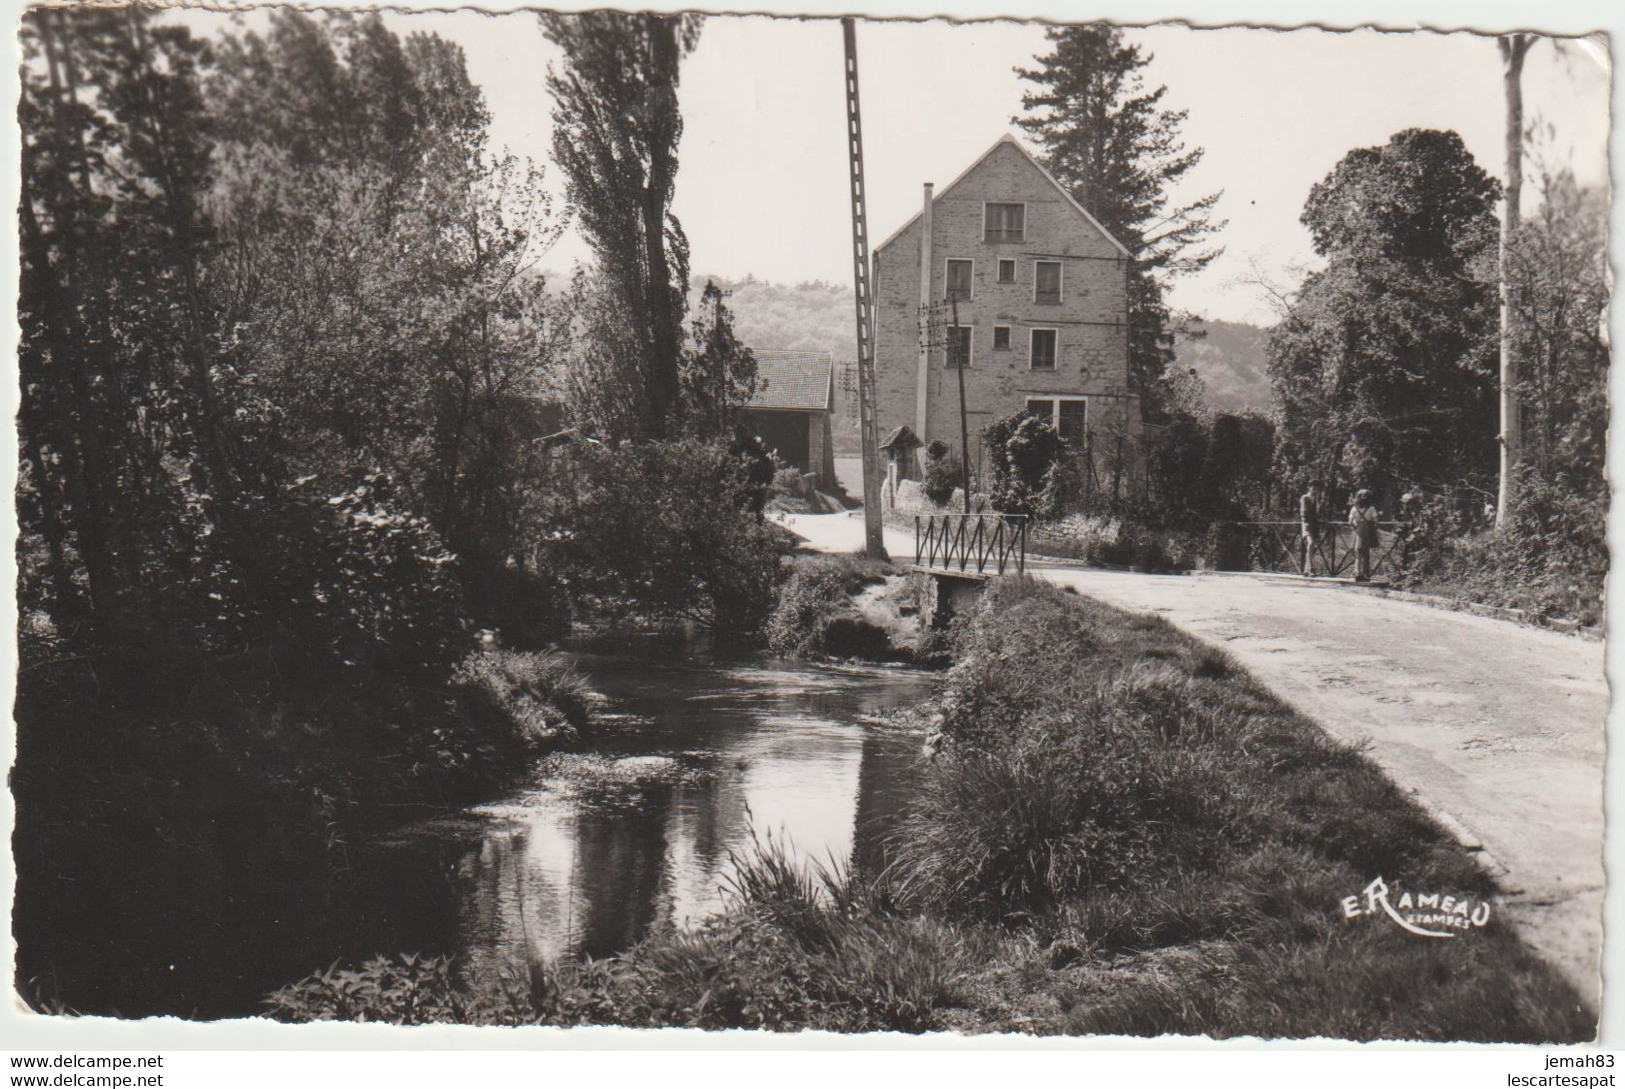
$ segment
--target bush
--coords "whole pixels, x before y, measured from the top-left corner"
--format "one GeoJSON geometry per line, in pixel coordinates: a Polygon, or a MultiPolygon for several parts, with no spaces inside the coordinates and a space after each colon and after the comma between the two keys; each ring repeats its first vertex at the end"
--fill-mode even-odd
{"type": "Polygon", "coordinates": [[[1103,536],[1091,542],[1092,547],[1085,557],[1092,564],[1133,567],[1150,573],[1165,573],[1183,569],[1170,550],[1162,536],[1132,522],[1119,522],[1115,538],[1103,536]]]}
{"type": "Polygon", "coordinates": [[[564,502],[556,551],[578,595],[576,600],[609,615],[632,616],[651,622],[694,621],[703,626],[741,634],[756,630],[769,617],[782,576],[780,539],[753,511],[752,462],[719,443],[683,439],[612,447],[588,443],[581,448],[573,494],[564,502]]]}
{"type": "Polygon", "coordinates": [[[1520,478],[1521,500],[1508,524],[1497,532],[1475,525],[1442,498],[1431,499],[1420,508],[1407,550],[1407,561],[1401,581],[1405,586],[1485,604],[1524,609],[1540,615],[1600,624],[1603,594],[1609,563],[1606,535],[1606,495],[1588,496],[1526,472],[1520,478]]]}
{"type": "Polygon", "coordinates": [[[925,449],[922,489],[927,498],[940,507],[948,505],[963,482],[963,471],[960,459],[952,455],[949,447],[940,440],[932,440],[925,449]]]}
{"type": "Polygon", "coordinates": [[[764,629],[769,649],[776,655],[790,659],[820,656],[885,660],[894,654],[889,635],[859,615],[850,600],[867,586],[881,583],[886,565],[854,557],[810,557],[796,562],[764,629]]]}
{"type": "Polygon", "coordinates": [[[1065,446],[1054,426],[1049,422],[1022,411],[987,426],[982,433],[992,477],[989,498],[994,509],[1002,513],[1046,517],[1056,513],[1055,472],[1065,446]]]}
{"type": "Polygon", "coordinates": [[[555,652],[524,652],[491,650],[474,652],[462,661],[451,678],[454,687],[499,714],[525,748],[539,752],[561,743],[578,740],[587,727],[597,699],[584,676],[577,671],[566,656],[555,652]]]}
{"type": "Polygon", "coordinates": [[[1039,915],[1088,890],[1122,886],[1144,872],[1189,873],[1208,866],[1246,840],[1235,829],[1248,804],[1233,795],[1227,750],[1243,732],[1242,717],[1205,701],[1193,680],[1165,664],[1153,663],[1109,673],[1089,690],[1057,699],[1026,701],[1032,710],[998,737],[983,737],[982,748],[953,746],[928,780],[904,838],[899,863],[916,895],[967,913],[1010,919],[1039,915]]]}

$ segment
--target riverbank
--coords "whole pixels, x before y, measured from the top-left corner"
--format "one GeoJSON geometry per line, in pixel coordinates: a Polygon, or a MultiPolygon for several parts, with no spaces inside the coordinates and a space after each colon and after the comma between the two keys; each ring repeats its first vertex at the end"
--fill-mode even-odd
{"type": "Polygon", "coordinates": [[[782,844],[764,842],[730,879],[731,909],[697,929],[659,932],[622,955],[585,963],[517,964],[497,977],[466,981],[449,962],[384,960],[307,979],[276,993],[268,1007],[274,1017],[791,1029],[1236,1035],[1536,1042],[1591,1039],[1596,1023],[1569,987],[1524,947],[1497,911],[1497,887],[1455,842],[1356,750],[1333,742],[1226,659],[1154,618],[1134,616],[1031,582],[1001,584],[954,636],[954,666],[935,701],[944,743],[884,872],[816,872],[791,864],[782,844]],[[1424,897],[1450,898],[1431,938],[1405,931],[1364,896],[1380,876],[1400,911],[1424,897]],[[390,1005],[370,1007],[353,995],[388,993],[390,1005]]]}
{"type": "Polygon", "coordinates": [[[594,696],[563,654],[476,649],[442,674],[409,674],[365,666],[338,669],[296,647],[278,647],[201,659],[132,693],[130,684],[102,686],[88,661],[45,662],[19,674],[17,762],[10,777],[18,812],[13,844],[17,883],[13,926],[19,949],[16,982],[21,997],[44,1012],[217,1017],[230,1010],[216,998],[209,934],[254,935],[234,948],[234,973],[273,986],[298,964],[289,951],[344,927],[341,906],[354,862],[348,846],[366,828],[410,805],[452,805],[488,794],[546,753],[573,743],[589,728],[594,696]],[[165,970],[139,967],[149,953],[165,970]]]}
{"type": "Polygon", "coordinates": [[[918,620],[928,590],[924,575],[906,572],[890,562],[851,555],[798,552],[787,558],[789,573],[764,632],[770,652],[790,659],[899,663],[935,668],[945,664],[945,647],[938,633],[922,627],[918,620]]]}

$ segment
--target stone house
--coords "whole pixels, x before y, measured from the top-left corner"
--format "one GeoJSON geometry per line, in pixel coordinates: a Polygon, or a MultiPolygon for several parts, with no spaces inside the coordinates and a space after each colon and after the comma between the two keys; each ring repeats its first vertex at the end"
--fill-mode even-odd
{"type": "Polygon", "coordinates": [[[743,424],[783,461],[816,478],[815,487],[827,490],[835,483],[834,452],[831,425],[834,391],[834,367],[831,352],[752,349],[757,367],[757,384],[754,394],[741,413],[743,424]]]}
{"type": "MultiPolygon", "coordinates": [[[[876,248],[873,279],[878,431],[884,436],[905,425],[924,443],[941,440],[958,453],[961,444],[957,366],[963,361],[973,489],[987,486],[980,432],[988,423],[1023,409],[1051,419],[1076,451],[1100,467],[1103,456],[1137,447],[1141,425],[1138,398],[1128,390],[1127,278],[1132,254],[1074,200],[1013,135],[1005,135],[939,194],[926,183],[922,210],[876,248]],[[958,302],[958,327],[942,306],[930,336],[921,336],[921,306],[958,302]]],[[[912,463],[898,466],[899,476],[918,475],[918,453],[912,463]]]]}

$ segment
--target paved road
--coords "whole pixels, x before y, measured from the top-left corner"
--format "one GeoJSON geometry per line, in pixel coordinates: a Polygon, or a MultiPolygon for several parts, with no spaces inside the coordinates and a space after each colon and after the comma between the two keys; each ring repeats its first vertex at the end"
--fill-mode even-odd
{"type": "MultiPolygon", "coordinates": [[[[1604,839],[1603,776],[1608,695],[1602,643],[1289,576],[1233,575],[1160,576],[1043,565],[1034,572],[1119,607],[1157,613],[1191,634],[1223,648],[1271,689],[1340,740],[1369,740],[1371,756],[1398,785],[1414,792],[1496,867],[1505,894],[1499,906],[1530,942],[1600,1009],[1604,839]]],[[[855,551],[862,545],[862,517],[835,515],[792,519],[791,527],[821,551],[855,551]]],[[[895,559],[913,559],[912,536],[888,529],[887,544],[895,559]]]]}

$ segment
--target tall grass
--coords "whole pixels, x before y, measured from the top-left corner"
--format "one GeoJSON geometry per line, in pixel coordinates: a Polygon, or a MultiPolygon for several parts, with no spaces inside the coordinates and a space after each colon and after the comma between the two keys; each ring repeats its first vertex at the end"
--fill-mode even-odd
{"type": "Polygon", "coordinates": [[[956,662],[939,697],[945,744],[899,837],[891,869],[859,878],[836,864],[806,865],[771,835],[734,860],[726,913],[694,931],[657,933],[619,957],[578,965],[528,967],[529,985],[487,982],[458,1001],[471,1019],[856,1031],[955,1029],[1072,1033],[1187,1034],[1541,1042],[1591,1039],[1596,1015],[1499,920],[1449,943],[1419,940],[1379,921],[1345,919],[1338,904],[1378,875],[1409,888],[1493,899],[1496,885],[1357,749],[1338,744],[1270,695],[1226,657],[1149,616],[1133,616],[1043,585],[1016,579],[996,584],[952,632],[956,662]]]}
{"type": "Polygon", "coordinates": [[[458,666],[452,675],[452,687],[494,715],[505,729],[513,731],[524,746],[536,750],[579,739],[598,701],[587,680],[563,653],[487,650],[470,654],[458,666]]]}

